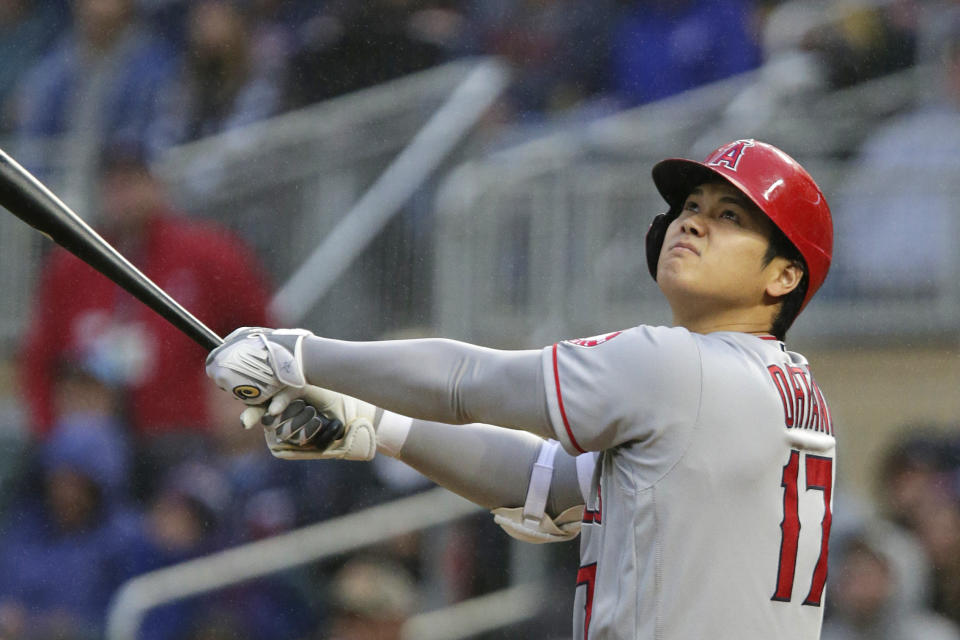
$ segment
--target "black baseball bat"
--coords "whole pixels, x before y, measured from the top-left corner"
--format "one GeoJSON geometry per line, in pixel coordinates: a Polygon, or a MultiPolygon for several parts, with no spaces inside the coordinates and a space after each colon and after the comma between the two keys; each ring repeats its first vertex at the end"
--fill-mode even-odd
{"type": "Polygon", "coordinates": [[[223,339],[179,304],[115,249],[34,176],[0,149],[0,205],[95,269],[138,299],[208,351],[223,343],[223,339]]]}

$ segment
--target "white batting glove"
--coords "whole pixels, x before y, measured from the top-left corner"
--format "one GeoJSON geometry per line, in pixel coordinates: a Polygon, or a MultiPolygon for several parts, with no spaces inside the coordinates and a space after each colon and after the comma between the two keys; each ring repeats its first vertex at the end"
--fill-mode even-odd
{"type": "Polygon", "coordinates": [[[236,330],[226,337],[223,344],[211,351],[206,360],[206,373],[220,388],[231,393],[247,404],[256,405],[264,403],[286,387],[303,388],[306,384],[302,359],[302,342],[313,333],[302,329],[275,329],[244,327],[236,330]]]}
{"type": "Polygon", "coordinates": [[[244,425],[248,429],[258,424],[263,425],[268,446],[275,457],[289,459],[322,459],[371,460],[375,456],[377,445],[375,425],[378,411],[375,406],[348,396],[313,386],[308,385],[301,388],[286,388],[276,393],[265,409],[261,406],[248,407],[240,417],[244,425]],[[325,425],[323,415],[328,419],[325,425]]]}

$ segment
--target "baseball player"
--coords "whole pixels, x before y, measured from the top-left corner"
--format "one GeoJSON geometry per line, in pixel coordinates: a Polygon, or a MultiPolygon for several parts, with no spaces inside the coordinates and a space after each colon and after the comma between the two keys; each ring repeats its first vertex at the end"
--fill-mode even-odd
{"type": "Polygon", "coordinates": [[[757,140],[739,140],[722,146],[701,162],[672,158],[654,165],[653,178],[669,209],[653,220],[646,241],[648,266],[673,311],[673,326],[639,326],[587,339],[562,341],[540,350],[499,351],[444,339],[350,342],[322,338],[304,330],[240,329],[206,360],[209,377],[253,406],[241,415],[245,425],[263,424],[270,449],[279,457],[370,459],[378,452],[399,458],[440,484],[491,510],[497,522],[514,537],[538,543],[581,537],[573,628],[575,639],[816,639],[821,627],[835,469],[835,443],[830,413],[804,357],[785,348],[785,332],[825,279],[831,259],[833,227],[827,202],[807,171],[781,150],[757,140]],[[337,420],[323,421],[315,410],[337,420]]]}

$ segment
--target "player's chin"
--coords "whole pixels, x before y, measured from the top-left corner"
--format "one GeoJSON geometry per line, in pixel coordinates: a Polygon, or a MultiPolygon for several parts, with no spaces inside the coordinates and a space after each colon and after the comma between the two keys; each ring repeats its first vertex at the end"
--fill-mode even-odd
{"type": "Polygon", "coordinates": [[[696,257],[691,254],[685,254],[672,253],[659,259],[657,269],[657,282],[661,284],[675,282],[679,283],[685,280],[695,280],[695,266],[690,259],[696,257]]]}
{"type": "Polygon", "coordinates": [[[695,294],[704,288],[705,276],[688,264],[684,264],[680,261],[667,260],[658,264],[657,281],[658,286],[668,299],[676,295],[684,295],[695,294]]]}

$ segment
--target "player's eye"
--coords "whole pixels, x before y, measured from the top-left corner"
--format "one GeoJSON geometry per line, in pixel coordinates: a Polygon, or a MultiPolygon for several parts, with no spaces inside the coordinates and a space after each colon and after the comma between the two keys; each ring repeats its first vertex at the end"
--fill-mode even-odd
{"type": "Polygon", "coordinates": [[[727,209],[722,211],[720,215],[721,219],[729,220],[737,224],[741,224],[741,219],[739,214],[735,211],[727,209]]]}

